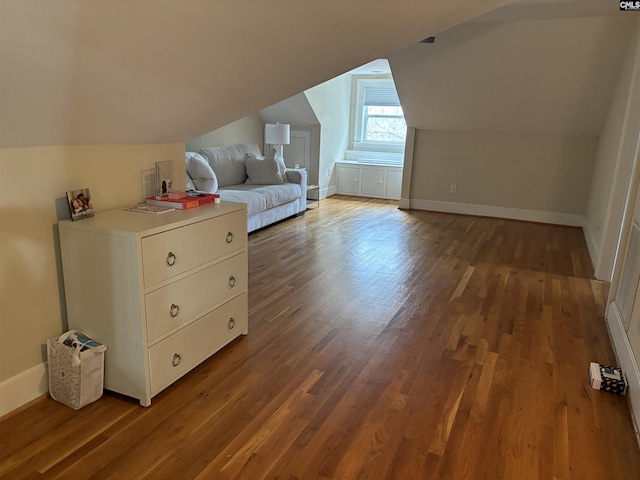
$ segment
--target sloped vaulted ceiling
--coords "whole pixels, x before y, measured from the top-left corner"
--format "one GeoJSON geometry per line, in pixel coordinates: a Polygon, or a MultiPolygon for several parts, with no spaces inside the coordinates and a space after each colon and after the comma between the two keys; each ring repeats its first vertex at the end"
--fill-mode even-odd
{"type": "Polygon", "coordinates": [[[0,147],[13,147],[70,144],[134,144],[184,141],[234,121],[371,60],[380,57],[509,2],[505,0],[326,0],[313,2],[298,0],[173,0],[52,0],[46,1],[0,0],[0,147]]]}
{"type": "Polygon", "coordinates": [[[599,135],[604,123],[625,52],[636,20],[635,16],[623,15],[583,16],[460,25],[439,34],[434,45],[414,44],[393,53],[389,59],[407,123],[415,128],[431,130],[513,132],[585,135],[599,135]]]}

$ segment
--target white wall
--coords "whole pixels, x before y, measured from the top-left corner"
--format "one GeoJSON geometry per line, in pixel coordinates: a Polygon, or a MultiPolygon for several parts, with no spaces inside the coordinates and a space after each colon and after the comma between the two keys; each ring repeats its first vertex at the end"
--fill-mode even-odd
{"type": "MultiPolygon", "coordinates": [[[[451,209],[463,213],[484,213],[476,206],[495,207],[494,215],[503,216],[500,211],[526,211],[527,219],[555,223],[580,224],[580,217],[586,209],[598,137],[562,135],[488,132],[465,132],[416,130],[414,146],[411,188],[411,208],[444,210],[451,209]],[[456,185],[456,194],[450,194],[450,185],[456,185]]],[[[485,214],[491,214],[491,210],[485,210],[485,214]]],[[[517,215],[506,215],[517,219],[517,215]]]]}
{"type": "MultiPolygon", "coordinates": [[[[320,144],[319,139],[320,123],[304,92],[302,92],[260,111],[259,115],[265,123],[289,123],[292,131],[300,131],[308,133],[310,141],[308,146],[298,138],[298,148],[309,148],[308,169],[308,184],[318,184],[318,170],[320,155],[320,144]]],[[[285,161],[290,168],[298,162],[301,166],[304,162],[304,152],[295,152],[296,145],[293,143],[284,147],[284,153],[285,161]]],[[[318,191],[311,191],[309,195],[315,195],[318,191]]]]}
{"type": "Polygon", "coordinates": [[[623,58],[635,22],[629,16],[550,19],[460,25],[437,35],[435,44],[412,45],[389,56],[389,61],[408,125],[416,129],[412,162],[412,177],[408,202],[412,207],[582,225],[588,207],[599,135],[605,120],[623,58]],[[457,194],[449,194],[450,184],[457,184],[457,194]]]}
{"type": "Polygon", "coordinates": [[[0,249],[3,253],[2,272],[0,279],[0,304],[3,310],[0,320],[0,416],[46,391],[46,380],[44,362],[46,358],[45,339],[59,336],[66,328],[65,308],[57,229],[57,220],[69,217],[65,191],[83,188],[90,188],[94,208],[97,212],[126,206],[142,200],[142,172],[153,168],[155,161],[174,160],[176,184],[185,184],[184,161],[184,143],[170,144],[125,146],[66,146],[0,149],[0,249]]]}
{"type": "Polygon", "coordinates": [[[264,124],[258,114],[254,113],[223,127],[186,142],[185,147],[187,151],[198,151],[202,148],[217,146],[227,146],[239,143],[254,142],[262,149],[264,134],[264,124]]]}
{"type": "Polygon", "coordinates": [[[343,159],[348,143],[349,132],[351,79],[351,75],[341,75],[304,92],[308,99],[321,125],[320,138],[320,155],[318,169],[318,178],[321,198],[330,194],[335,190],[336,178],[334,166],[336,161],[343,159]],[[332,175],[328,176],[331,168],[332,175]]]}
{"type": "Polygon", "coordinates": [[[389,55],[389,61],[408,125],[425,130],[490,131],[599,135],[609,106],[617,77],[634,22],[633,16],[620,15],[609,17],[576,18],[462,25],[436,35],[435,44],[416,44],[389,55]]]}
{"type": "Polygon", "coordinates": [[[625,59],[619,74],[613,97],[601,135],[595,162],[594,173],[586,214],[586,225],[585,232],[596,270],[596,278],[611,281],[624,208],[632,174],[634,141],[638,134],[632,130],[640,112],[640,78],[637,72],[640,52],[640,19],[636,23],[635,32],[626,50],[625,59]]]}
{"type": "MultiPolygon", "coordinates": [[[[607,323],[618,361],[629,382],[628,397],[637,423],[640,418],[640,325],[638,309],[640,302],[640,291],[636,290],[631,322],[627,324],[628,319],[623,318],[618,302],[618,290],[623,270],[626,266],[625,258],[631,224],[634,215],[639,218],[640,183],[640,104],[640,18],[636,27],[635,35],[626,56],[625,65],[619,83],[619,95],[624,99],[612,105],[612,110],[605,130],[621,131],[619,136],[611,139],[610,153],[599,160],[615,163],[614,180],[608,200],[607,211],[600,249],[601,256],[595,274],[606,275],[609,263],[613,264],[613,273],[606,316],[607,323]],[[617,128],[622,123],[622,129],[617,128]],[[621,219],[616,223],[615,218],[621,219]]],[[[597,197],[600,201],[607,202],[605,198],[597,197]]]]}
{"type": "Polygon", "coordinates": [[[301,127],[307,127],[313,125],[318,125],[319,121],[310,105],[306,96],[302,92],[295,95],[264,109],[260,110],[259,115],[265,123],[287,123],[301,127]]]}

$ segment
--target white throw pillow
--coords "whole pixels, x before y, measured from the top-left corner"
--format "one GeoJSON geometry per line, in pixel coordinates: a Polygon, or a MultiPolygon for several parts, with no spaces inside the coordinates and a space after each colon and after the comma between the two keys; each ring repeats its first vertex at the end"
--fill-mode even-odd
{"type": "Polygon", "coordinates": [[[206,158],[195,152],[186,152],[185,154],[186,170],[188,175],[192,180],[196,190],[214,194],[218,188],[218,181],[214,171],[209,164],[206,158]]]}
{"type": "MultiPolygon", "coordinates": [[[[206,158],[209,164],[216,174],[220,188],[244,183],[247,177],[245,169],[244,158],[245,152],[251,150],[244,150],[250,146],[243,144],[238,144],[225,147],[209,147],[201,149],[199,153],[206,158]]],[[[258,154],[260,153],[256,144],[255,148],[258,154]]]]}
{"type": "Polygon", "coordinates": [[[272,155],[271,158],[251,153],[245,153],[245,162],[246,172],[248,177],[245,183],[250,184],[256,184],[267,185],[280,184],[284,183],[282,174],[277,160],[272,155]]]}

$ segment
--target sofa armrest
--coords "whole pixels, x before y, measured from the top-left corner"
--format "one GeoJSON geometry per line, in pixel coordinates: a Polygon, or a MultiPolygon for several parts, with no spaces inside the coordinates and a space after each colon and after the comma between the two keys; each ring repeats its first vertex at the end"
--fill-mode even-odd
{"type": "Polygon", "coordinates": [[[286,169],[285,173],[289,182],[294,183],[300,185],[301,193],[300,197],[297,202],[297,209],[298,213],[306,212],[307,185],[307,178],[308,172],[304,169],[286,169]]]}
{"type": "Polygon", "coordinates": [[[307,180],[307,176],[308,172],[304,169],[286,169],[285,173],[289,182],[298,184],[302,186],[302,191],[306,193],[307,180]]]}

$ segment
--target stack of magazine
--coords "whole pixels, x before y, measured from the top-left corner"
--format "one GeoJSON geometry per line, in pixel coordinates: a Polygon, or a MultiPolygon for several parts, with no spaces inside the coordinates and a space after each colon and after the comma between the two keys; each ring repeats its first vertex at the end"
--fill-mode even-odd
{"type": "Polygon", "coordinates": [[[164,213],[175,210],[175,208],[169,207],[159,206],[146,203],[140,203],[125,208],[122,210],[142,213],[157,214],[164,213]]]}
{"type": "Polygon", "coordinates": [[[156,196],[149,197],[146,199],[146,203],[154,206],[178,209],[182,210],[210,204],[219,203],[220,195],[218,194],[214,194],[190,192],[188,193],[182,191],[182,196],[177,196],[177,194],[170,194],[159,198],[156,196]]]}

